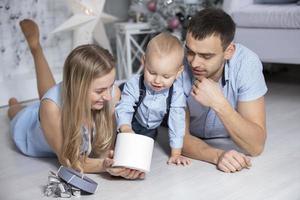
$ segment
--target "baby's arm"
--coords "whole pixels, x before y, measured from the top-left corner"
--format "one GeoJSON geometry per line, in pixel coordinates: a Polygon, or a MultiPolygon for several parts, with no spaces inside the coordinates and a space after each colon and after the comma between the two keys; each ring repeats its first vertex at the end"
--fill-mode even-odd
{"type": "Polygon", "coordinates": [[[121,132],[133,132],[132,127],[131,129],[131,124],[134,112],[134,107],[139,97],[139,81],[138,76],[134,76],[126,82],[124,86],[123,90],[121,94],[121,98],[119,102],[116,106],[115,111],[117,125],[117,129],[121,132]]]}
{"type": "Polygon", "coordinates": [[[169,137],[171,149],[171,154],[167,164],[170,164],[183,165],[183,166],[191,164],[191,160],[181,155],[182,151],[183,142],[183,138],[185,133],[185,117],[186,113],[185,111],[186,103],[186,99],[181,86],[175,82],[174,85],[174,89],[172,97],[172,101],[170,107],[168,123],[169,129],[169,137]]]}
{"type": "Polygon", "coordinates": [[[133,131],[131,126],[127,124],[122,124],[124,125],[120,125],[119,130],[119,132],[123,133],[127,132],[125,133],[131,133],[135,132],[133,131]]]}

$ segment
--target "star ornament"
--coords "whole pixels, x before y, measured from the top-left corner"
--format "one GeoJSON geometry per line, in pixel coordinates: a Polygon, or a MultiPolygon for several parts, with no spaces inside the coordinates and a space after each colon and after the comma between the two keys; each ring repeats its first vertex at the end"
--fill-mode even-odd
{"type": "Polygon", "coordinates": [[[113,22],[117,21],[117,18],[111,15],[104,13],[103,11],[106,0],[65,0],[73,12],[73,16],[66,21],[55,29],[52,33],[55,34],[64,31],[73,30],[73,47],[84,44],[88,44],[93,43],[93,39],[104,48],[108,49],[111,53],[111,47],[105,29],[104,24],[113,22]]]}

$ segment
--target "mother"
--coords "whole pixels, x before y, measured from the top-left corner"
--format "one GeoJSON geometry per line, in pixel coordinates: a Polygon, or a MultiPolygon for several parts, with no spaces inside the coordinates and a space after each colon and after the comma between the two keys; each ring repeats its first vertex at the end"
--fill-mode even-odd
{"type": "Polygon", "coordinates": [[[70,53],[65,62],[63,72],[63,79],[62,83],[56,84],[45,57],[39,41],[39,32],[38,27],[32,20],[24,20],[19,23],[26,39],[34,59],[37,81],[38,90],[40,101],[25,108],[14,98],[9,99],[9,106],[8,114],[11,121],[11,132],[16,145],[23,154],[30,156],[39,157],[56,156],[61,164],[86,173],[96,173],[106,171],[112,175],[119,176],[130,179],[143,178],[145,174],[138,171],[122,168],[112,168],[112,151],[108,153],[112,147],[114,139],[114,121],[113,113],[114,103],[113,99],[119,99],[119,90],[114,88],[115,72],[115,63],[110,53],[106,50],[96,45],[83,45],[76,48],[70,53]]]}

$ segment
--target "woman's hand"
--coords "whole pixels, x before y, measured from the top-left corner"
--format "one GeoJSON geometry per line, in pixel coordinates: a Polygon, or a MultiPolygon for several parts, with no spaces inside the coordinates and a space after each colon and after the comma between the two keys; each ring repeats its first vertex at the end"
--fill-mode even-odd
{"type": "Polygon", "coordinates": [[[145,173],[137,170],[121,167],[112,167],[113,163],[113,153],[112,149],[109,153],[108,157],[104,159],[103,164],[103,169],[111,175],[114,176],[120,176],[126,179],[144,179],[145,177],[145,173]]]}

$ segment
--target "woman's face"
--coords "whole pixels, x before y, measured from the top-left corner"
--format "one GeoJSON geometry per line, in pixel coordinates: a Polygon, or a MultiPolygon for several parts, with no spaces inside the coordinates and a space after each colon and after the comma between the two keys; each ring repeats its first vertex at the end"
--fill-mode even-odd
{"type": "Polygon", "coordinates": [[[93,110],[101,110],[106,102],[111,100],[112,98],[112,89],[115,79],[115,70],[114,68],[111,72],[101,77],[97,78],[92,81],[89,94],[90,94],[91,108],[93,110]]]}

